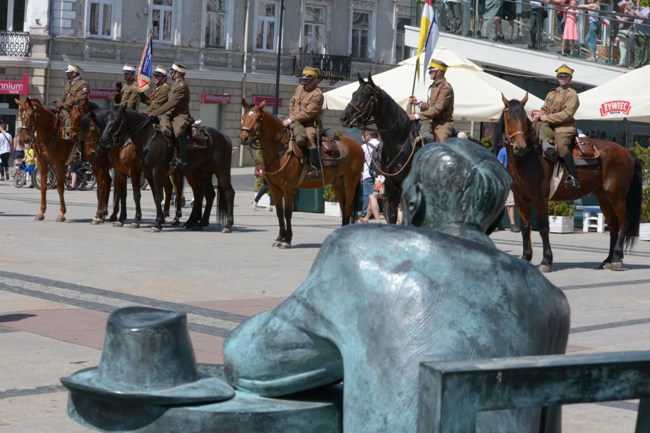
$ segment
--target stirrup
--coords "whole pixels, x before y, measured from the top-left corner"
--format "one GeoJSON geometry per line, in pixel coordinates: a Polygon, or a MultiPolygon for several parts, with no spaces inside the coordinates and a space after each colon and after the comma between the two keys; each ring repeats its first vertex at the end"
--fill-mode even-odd
{"type": "Polygon", "coordinates": [[[310,169],[307,174],[307,177],[314,178],[320,178],[322,175],[321,171],[318,167],[312,166],[311,165],[310,169]]]}
{"type": "Polygon", "coordinates": [[[179,158],[174,158],[170,163],[170,167],[173,169],[176,169],[183,170],[187,165],[188,164],[179,158]]]}
{"type": "Polygon", "coordinates": [[[567,179],[565,181],[565,187],[569,189],[579,189],[580,187],[580,183],[577,177],[571,176],[573,175],[568,175],[567,179]]]}

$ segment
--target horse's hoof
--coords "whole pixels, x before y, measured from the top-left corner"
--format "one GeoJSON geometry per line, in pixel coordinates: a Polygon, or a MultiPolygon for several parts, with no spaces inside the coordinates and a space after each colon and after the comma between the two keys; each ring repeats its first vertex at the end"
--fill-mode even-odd
{"type": "Polygon", "coordinates": [[[117,221],[113,223],[113,227],[123,227],[124,223],[120,221],[117,221]]]}
{"type": "Polygon", "coordinates": [[[64,216],[59,216],[56,218],[56,222],[65,222],[65,220],[66,220],[64,216]]]}
{"type": "Polygon", "coordinates": [[[113,222],[117,221],[117,217],[111,216],[108,220],[109,222],[113,222]]]}
{"type": "Polygon", "coordinates": [[[291,243],[286,242],[282,242],[279,247],[281,249],[290,249],[291,247],[291,243]]]}
{"type": "Polygon", "coordinates": [[[151,228],[151,232],[153,233],[157,233],[161,232],[162,228],[161,227],[157,227],[155,226],[151,228]]]}
{"type": "Polygon", "coordinates": [[[613,271],[619,271],[622,267],[624,262],[620,261],[618,262],[608,262],[610,263],[604,262],[602,263],[600,269],[605,269],[613,271]]]}
{"type": "Polygon", "coordinates": [[[281,246],[281,242],[279,241],[274,241],[274,244],[273,242],[272,247],[279,247],[281,246]]]}
{"type": "Polygon", "coordinates": [[[130,228],[133,229],[138,229],[140,228],[140,224],[135,222],[133,223],[131,223],[130,228]]]}
{"type": "Polygon", "coordinates": [[[203,231],[203,227],[199,225],[195,225],[190,229],[193,231],[203,231]]]}
{"type": "Polygon", "coordinates": [[[223,227],[221,231],[223,233],[232,233],[232,231],[231,227],[223,227]]]}
{"type": "Polygon", "coordinates": [[[36,217],[35,215],[34,221],[40,221],[44,220],[44,215],[37,215],[36,217]]]}
{"type": "Polygon", "coordinates": [[[537,267],[540,272],[544,273],[548,273],[552,272],[552,266],[550,265],[545,264],[541,264],[537,267]]]}
{"type": "Polygon", "coordinates": [[[172,221],[171,226],[174,227],[178,226],[180,225],[180,221],[176,219],[172,221]]]}

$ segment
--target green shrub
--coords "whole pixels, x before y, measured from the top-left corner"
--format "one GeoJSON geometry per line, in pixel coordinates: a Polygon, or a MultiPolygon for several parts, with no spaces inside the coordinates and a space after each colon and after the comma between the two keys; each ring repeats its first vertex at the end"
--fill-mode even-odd
{"type": "Polygon", "coordinates": [[[642,166],[643,185],[642,200],[642,205],[640,221],[644,223],[650,223],[650,148],[640,146],[638,143],[630,150],[636,155],[640,161],[642,166]]]}
{"type": "Polygon", "coordinates": [[[481,144],[490,151],[492,152],[493,150],[493,144],[492,137],[488,136],[484,137],[480,140],[480,142],[481,144]]]}
{"type": "Polygon", "coordinates": [[[556,201],[550,200],[548,206],[548,210],[549,214],[553,217],[562,216],[574,216],[576,210],[576,206],[572,202],[560,201],[556,201]]]}
{"type": "Polygon", "coordinates": [[[338,200],[331,184],[327,184],[329,185],[326,185],[323,191],[323,197],[324,201],[329,202],[337,202],[338,200]]]}

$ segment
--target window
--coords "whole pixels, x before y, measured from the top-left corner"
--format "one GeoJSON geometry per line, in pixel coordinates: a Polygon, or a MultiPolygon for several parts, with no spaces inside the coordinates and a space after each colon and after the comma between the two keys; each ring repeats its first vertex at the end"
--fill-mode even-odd
{"type": "Polygon", "coordinates": [[[206,0],[206,6],[205,35],[205,46],[209,47],[226,48],[226,15],[227,11],[226,4],[226,0],[206,0]]]}
{"type": "Polygon", "coordinates": [[[151,28],[153,32],[153,36],[152,38],[154,41],[172,43],[173,14],[173,0],[152,0],[150,18],[151,16],[151,28]]]}
{"type": "Polygon", "coordinates": [[[112,29],[111,24],[113,21],[113,0],[89,0],[87,4],[87,32],[88,36],[107,38],[112,38],[112,29]]]}
{"type": "Polygon", "coordinates": [[[396,45],[395,49],[396,63],[406,59],[410,57],[411,49],[405,45],[405,25],[410,25],[411,21],[410,17],[399,16],[397,19],[396,34],[396,45]]]}
{"type": "Polygon", "coordinates": [[[325,7],[307,5],[305,9],[305,14],[303,31],[304,35],[304,52],[323,53],[325,47],[326,23],[325,25],[326,15],[326,11],[325,7]]]}
{"type": "Polygon", "coordinates": [[[280,9],[278,3],[275,1],[258,0],[257,16],[256,37],[255,47],[257,50],[268,51],[275,51],[276,47],[276,41],[278,37],[278,26],[280,9]]]}
{"type": "Polygon", "coordinates": [[[352,36],[352,44],[351,57],[358,59],[369,59],[369,45],[370,23],[370,12],[354,10],[353,13],[352,36]]]}

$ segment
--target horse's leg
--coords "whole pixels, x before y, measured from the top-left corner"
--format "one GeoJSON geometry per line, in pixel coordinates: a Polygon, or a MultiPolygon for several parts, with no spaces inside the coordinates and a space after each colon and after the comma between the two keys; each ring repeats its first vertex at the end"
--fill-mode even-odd
{"type": "Polygon", "coordinates": [[[123,227],[125,221],[127,216],[126,203],[127,189],[126,180],[126,176],[116,170],[115,173],[115,183],[114,181],[116,195],[120,210],[118,219],[113,223],[113,227],[123,227]]]}
{"type": "MultiPolygon", "coordinates": [[[[189,172],[185,177],[193,192],[194,200],[190,214],[187,221],[183,225],[184,228],[199,230],[203,229],[202,228],[199,223],[201,215],[201,211],[203,192],[198,182],[198,178],[194,172],[189,172]]],[[[176,199],[179,200],[179,196],[177,195],[176,199]]]]}
{"type": "Polygon", "coordinates": [[[135,220],[131,223],[130,228],[139,228],[142,216],[141,203],[141,170],[137,169],[130,169],[130,175],[133,192],[133,198],[135,205],[135,220]]]}
{"type": "Polygon", "coordinates": [[[228,167],[222,168],[217,175],[218,180],[217,197],[217,217],[218,223],[222,224],[222,232],[229,233],[232,231],[232,227],[234,223],[234,207],[235,191],[231,184],[230,167],[229,165],[228,167]],[[223,225],[223,218],[224,214],[226,218],[225,226],[223,225]]]}
{"type": "Polygon", "coordinates": [[[542,240],[543,246],[543,253],[542,261],[538,266],[539,272],[552,272],[553,256],[549,238],[549,227],[548,204],[547,200],[539,197],[535,203],[535,207],[539,229],[539,234],[542,240]]]}
{"type": "Polygon", "coordinates": [[[335,181],[332,185],[333,189],[338,200],[339,206],[341,211],[342,221],[342,226],[349,225],[350,220],[352,205],[351,201],[354,199],[354,194],[352,194],[352,200],[349,199],[350,194],[345,187],[348,186],[343,184],[343,180],[340,179],[335,181]]]}
{"type": "Polygon", "coordinates": [[[283,239],[281,243],[280,248],[291,248],[292,244],[292,222],[291,224],[292,217],[294,198],[295,189],[291,188],[288,188],[283,191],[284,206],[284,218],[286,222],[286,228],[283,239]]]}
{"type": "Polygon", "coordinates": [[[96,195],[98,204],[95,217],[91,221],[92,226],[104,223],[107,211],[110,192],[110,176],[108,172],[108,167],[102,163],[98,163],[93,166],[97,182],[97,186],[96,195]]]}
{"type": "Polygon", "coordinates": [[[278,220],[279,229],[279,233],[277,237],[272,245],[274,247],[281,247],[283,241],[285,237],[286,229],[284,214],[284,191],[274,184],[269,181],[269,193],[273,199],[275,204],[276,216],[278,220]]]}
{"type": "Polygon", "coordinates": [[[120,207],[120,201],[119,192],[117,186],[117,182],[114,176],[113,181],[113,210],[109,218],[108,219],[109,222],[113,222],[117,221],[120,207]]]}
{"type": "Polygon", "coordinates": [[[176,213],[174,218],[171,224],[173,226],[179,226],[182,215],[183,199],[182,201],[183,194],[184,176],[179,174],[174,174],[172,177],[174,185],[174,189],[176,196],[175,204],[176,206],[176,213]]]}
{"type": "MultiPolygon", "coordinates": [[[[64,198],[65,184],[65,166],[63,162],[54,164],[57,176],[57,191],[59,196],[60,204],[60,210],[56,220],[58,222],[65,222],[66,207],[64,198]]],[[[41,183],[41,188],[43,188],[44,183],[41,183]]],[[[44,173],[47,174],[47,169],[44,173]]]]}
{"type": "Polygon", "coordinates": [[[515,193],[514,194],[516,207],[519,210],[521,222],[522,248],[522,254],[521,259],[529,262],[532,260],[533,254],[531,239],[531,218],[532,214],[531,209],[531,204],[523,199],[524,198],[515,193]]]}
{"type": "Polygon", "coordinates": [[[205,197],[206,203],[200,223],[201,227],[207,227],[209,224],[209,220],[211,212],[212,207],[215,199],[216,194],[212,182],[212,174],[208,174],[210,175],[203,176],[200,183],[202,194],[205,197]]]}
{"type": "Polygon", "coordinates": [[[397,220],[399,204],[399,189],[387,178],[385,185],[385,196],[386,198],[383,203],[384,209],[384,216],[389,224],[395,224],[397,220]]]}
{"type": "Polygon", "coordinates": [[[602,190],[595,193],[598,200],[599,205],[607,223],[610,236],[608,257],[599,265],[598,269],[620,270],[623,264],[625,227],[625,215],[626,217],[625,205],[620,200],[616,203],[610,201],[605,191],[602,190]]]}
{"type": "Polygon", "coordinates": [[[163,194],[163,180],[166,175],[166,162],[162,160],[162,166],[154,167],[151,174],[147,179],[150,185],[156,209],[156,218],[153,226],[151,230],[153,232],[160,232],[162,229],[162,225],[164,222],[164,218],[162,206],[163,194]]]}
{"type": "Polygon", "coordinates": [[[163,207],[164,217],[169,217],[170,215],[171,197],[173,189],[172,181],[169,176],[165,176],[164,179],[163,189],[164,191],[164,203],[163,207]]]}

